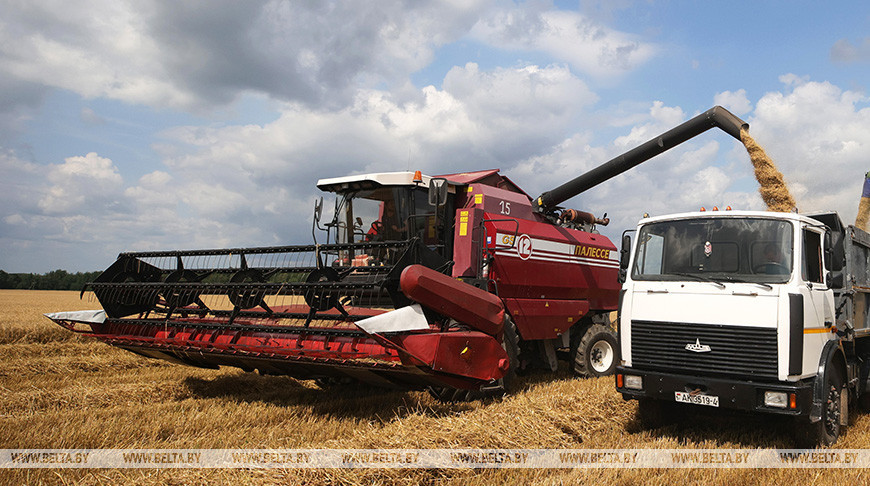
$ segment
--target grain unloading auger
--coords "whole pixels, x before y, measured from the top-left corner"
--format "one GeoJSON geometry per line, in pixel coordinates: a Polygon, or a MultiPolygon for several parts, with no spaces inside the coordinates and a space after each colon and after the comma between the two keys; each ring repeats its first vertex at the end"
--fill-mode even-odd
{"type": "Polygon", "coordinates": [[[320,180],[319,189],[337,194],[332,218],[322,218],[322,202],[315,207],[313,235],[326,233],[323,243],[299,246],[124,253],[89,286],[104,311],[50,314],[51,319],[63,326],[142,355],[202,367],[236,366],[245,370],[317,380],[321,385],[354,381],[410,389],[428,389],[444,400],[503,393],[517,371],[535,366],[556,371],[559,358],[567,359],[576,373],[589,377],[609,374],[618,361],[619,349],[607,315],[617,309],[620,286],[613,242],[595,231],[596,224],[607,224],[609,220],[556,205],[714,126],[737,137],[744,123],[720,107],[716,107],[534,200],[497,170],[430,177],[411,172],[371,174],[320,180]]]}

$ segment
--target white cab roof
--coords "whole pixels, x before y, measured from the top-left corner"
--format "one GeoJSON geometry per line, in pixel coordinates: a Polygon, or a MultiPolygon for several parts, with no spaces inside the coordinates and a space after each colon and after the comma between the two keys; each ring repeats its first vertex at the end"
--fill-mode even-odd
{"type": "Polygon", "coordinates": [[[795,220],[818,227],[821,223],[810,215],[806,215],[795,213],[760,211],[710,210],[705,211],[699,211],[648,217],[640,220],[639,224],[651,223],[660,221],[686,219],[705,218],[712,218],[745,217],[770,218],[784,220],[795,220]]]}
{"type": "MultiPolygon", "coordinates": [[[[369,189],[373,189],[384,186],[409,186],[414,185],[414,172],[388,172],[386,173],[374,173],[348,176],[335,178],[321,179],[317,182],[317,187],[323,191],[332,192],[341,192],[349,190],[369,189]]],[[[428,187],[431,177],[426,175],[422,175],[422,183],[418,184],[422,187],[428,187]]]]}

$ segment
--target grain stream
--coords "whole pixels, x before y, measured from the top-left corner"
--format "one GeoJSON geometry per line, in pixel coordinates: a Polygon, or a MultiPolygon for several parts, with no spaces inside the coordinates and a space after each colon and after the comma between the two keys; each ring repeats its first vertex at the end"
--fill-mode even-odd
{"type": "Polygon", "coordinates": [[[786,185],[782,174],[776,167],[773,162],[763,149],[749,134],[747,130],[741,129],[740,135],[753,164],[755,176],[760,185],[759,191],[763,201],[767,206],[769,211],[784,212],[793,212],[796,208],[796,204],[786,185]]]}

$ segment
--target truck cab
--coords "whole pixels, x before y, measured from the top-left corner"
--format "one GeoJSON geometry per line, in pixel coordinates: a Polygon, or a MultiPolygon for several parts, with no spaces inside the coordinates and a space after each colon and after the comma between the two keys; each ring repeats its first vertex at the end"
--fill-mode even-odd
{"type": "Polygon", "coordinates": [[[841,393],[845,383],[858,376],[842,340],[854,337],[838,319],[831,273],[832,253],[831,227],[816,218],[790,213],[736,211],[705,211],[642,219],[633,240],[627,236],[623,238],[622,279],[618,331],[623,360],[617,368],[617,388],[626,400],[640,400],[640,417],[659,414],[679,403],[795,416],[809,426],[821,442],[832,443],[847,412],[847,393],[841,393]]]}

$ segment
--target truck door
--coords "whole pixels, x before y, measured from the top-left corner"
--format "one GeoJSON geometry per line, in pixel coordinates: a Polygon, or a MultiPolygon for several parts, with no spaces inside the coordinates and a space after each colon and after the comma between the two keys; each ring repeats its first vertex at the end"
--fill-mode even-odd
{"type": "Polygon", "coordinates": [[[822,247],[823,235],[822,231],[816,228],[806,226],[802,228],[801,276],[804,283],[800,288],[804,303],[804,342],[802,370],[804,375],[815,373],[818,366],[818,357],[827,341],[835,337],[830,331],[833,323],[833,295],[824,282],[824,253],[822,247]]]}

